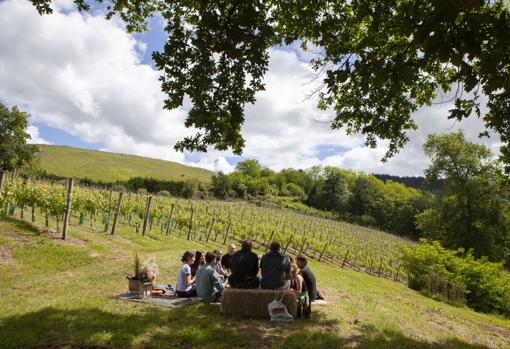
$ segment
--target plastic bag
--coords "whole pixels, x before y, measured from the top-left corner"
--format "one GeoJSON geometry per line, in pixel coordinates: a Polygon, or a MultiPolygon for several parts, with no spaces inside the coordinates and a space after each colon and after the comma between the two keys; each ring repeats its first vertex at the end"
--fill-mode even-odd
{"type": "Polygon", "coordinates": [[[271,319],[271,321],[286,322],[291,322],[294,320],[292,315],[288,313],[288,312],[285,305],[279,300],[274,300],[268,304],[268,309],[271,319]]]}

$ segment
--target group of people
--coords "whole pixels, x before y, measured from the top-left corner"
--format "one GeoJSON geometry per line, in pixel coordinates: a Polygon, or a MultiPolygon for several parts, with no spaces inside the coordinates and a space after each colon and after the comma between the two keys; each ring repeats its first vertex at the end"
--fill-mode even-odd
{"type": "Polygon", "coordinates": [[[176,289],[178,297],[193,297],[197,296],[208,302],[218,302],[227,284],[231,288],[251,289],[257,289],[290,290],[296,293],[299,301],[305,305],[317,299],[316,279],[313,273],[307,266],[307,258],[299,255],[294,263],[292,257],[282,254],[280,243],[274,242],[270,245],[269,252],[259,258],[252,250],[252,241],[246,240],[241,243],[241,250],[237,252],[234,244],[228,245],[228,253],[222,256],[221,252],[217,250],[205,253],[198,251],[194,254],[189,251],[185,252],[182,258],[182,265],[178,272],[176,289]]]}

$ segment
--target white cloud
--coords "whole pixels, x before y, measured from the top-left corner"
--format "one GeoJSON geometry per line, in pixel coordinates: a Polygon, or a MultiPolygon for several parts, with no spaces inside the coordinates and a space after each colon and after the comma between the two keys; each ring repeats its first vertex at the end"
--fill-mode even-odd
{"type": "Polygon", "coordinates": [[[31,138],[28,141],[28,143],[33,144],[51,144],[51,143],[47,141],[40,136],[38,127],[31,125],[29,125],[27,131],[31,138]]]}
{"type": "Polygon", "coordinates": [[[341,132],[331,130],[328,124],[318,122],[318,120],[329,120],[334,117],[327,112],[321,111],[316,108],[316,94],[307,99],[309,93],[315,88],[314,84],[307,84],[310,80],[310,76],[313,72],[309,65],[299,60],[295,52],[272,49],[269,70],[265,80],[266,84],[266,91],[257,93],[257,101],[255,105],[248,106],[246,111],[247,119],[243,129],[243,134],[247,140],[244,156],[259,158],[265,164],[274,169],[279,169],[290,166],[298,168],[304,168],[320,163],[318,145],[328,145],[346,148],[351,148],[363,144],[363,138],[358,136],[348,136],[341,132]]]}
{"type": "MultiPolygon", "coordinates": [[[[184,108],[171,111],[163,110],[163,98],[158,79],[159,73],[140,61],[147,46],[126,32],[120,20],[107,21],[100,15],[84,15],[73,11],[73,3],[69,0],[57,0],[54,14],[40,16],[28,1],[8,0],[0,3],[0,82],[0,98],[9,105],[16,104],[31,113],[35,122],[64,130],[84,141],[104,144],[104,150],[134,154],[185,162],[185,155],[172,150],[175,142],[194,131],[184,128],[185,111],[189,106],[189,100],[184,108]]],[[[306,98],[315,86],[308,83],[313,72],[305,61],[310,55],[301,53],[291,50],[271,49],[269,71],[265,79],[266,91],[258,92],[256,104],[247,106],[245,124],[242,129],[247,142],[243,157],[260,159],[261,163],[276,170],[287,167],[304,168],[319,164],[337,166],[361,171],[410,175],[421,174],[428,162],[421,148],[427,134],[432,132],[441,133],[463,128],[471,140],[479,141],[476,136],[483,128],[482,121],[470,119],[457,124],[446,119],[448,104],[421,109],[414,115],[421,128],[410,133],[411,140],[403,151],[387,163],[379,162],[387,148],[383,141],[377,150],[364,146],[364,137],[357,135],[347,135],[341,130],[331,130],[328,124],[316,121],[334,119],[331,112],[319,111],[316,107],[316,95],[306,98]],[[321,155],[319,146],[346,150],[338,154],[321,155]]],[[[233,168],[225,159],[232,156],[231,152],[212,151],[189,163],[214,170],[217,158],[224,173],[233,168]]],[[[499,141],[497,136],[487,142],[494,151],[499,141]]],[[[38,138],[37,131],[32,130],[34,138],[38,138]]]]}
{"type": "Polygon", "coordinates": [[[58,11],[65,10],[70,10],[74,9],[74,1],[72,0],[54,0],[52,5],[53,9],[58,11]]]}
{"type": "MultiPolygon", "coordinates": [[[[140,61],[140,50],[144,46],[124,31],[123,24],[116,20],[108,21],[100,16],[82,15],[76,12],[55,12],[51,15],[39,16],[32,5],[25,1],[6,1],[0,3],[0,76],[0,97],[9,104],[17,104],[32,114],[34,121],[64,130],[88,142],[101,143],[110,151],[144,155],[183,162],[184,154],[173,151],[173,144],[186,133],[183,123],[185,114],[182,110],[166,111],[162,110],[164,97],[160,91],[158,79],[159,73],[140,61]]],[[[69,9],[69,2],[60,1],[55,9],[69,9]]]]}
{"type": "Polygon", "coordinates": [[[232,172],[235,168],[235,166],[231,165],[224,156],[223,152],[214,151],[210,151],[206,153],[201,153],[199,161],[188,161],[187,164],[193,166],[205,168],[212,171],[219,172],[228,173],[232,172]]]}

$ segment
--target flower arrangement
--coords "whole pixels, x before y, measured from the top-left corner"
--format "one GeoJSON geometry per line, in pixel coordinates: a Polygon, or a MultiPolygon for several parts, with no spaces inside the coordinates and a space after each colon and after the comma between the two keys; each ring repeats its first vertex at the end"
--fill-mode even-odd
{"type": "Polygon", "coordinates": [[[129,291],[133,293],[139,293],[144,283],[148,282],[153,283],[159,273],[159,269],[156,263],[154,258],[149,258],[145,260],[142,264],[138,255],[139,254],[135,254],[134,263],[134,271],[133,275],[127,275],[129,291]]]}

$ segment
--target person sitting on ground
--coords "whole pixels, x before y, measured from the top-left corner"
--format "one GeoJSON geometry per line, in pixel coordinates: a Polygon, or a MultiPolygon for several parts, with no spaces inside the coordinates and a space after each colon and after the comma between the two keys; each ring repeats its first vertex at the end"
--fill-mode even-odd
{"type": "Polygon", "coordinates": [[[183,264],[180,268],[178,273],[177,278],[176,292],[178,297],[186,298],[195,297],[196,295],[195,282],[195,278],[191,276],[191,266],[195,261],[193,252],[186,251],[183,256],[181,260],[183,264]]]}
{"type": "Polygon", "coordinates": [[[230,262],[233,255],[236,251],[236,246],[233,244],[229,244],[227,254],[224,255],[221,259],[221,265],[225,271],[226,270],[228,273],[230,270],[230,262]]]}
{"type": "Polygon", "coordinates": [[[222,257],[222,254],[220,250],[214,250],[213,253],[216,257],[216,262],[214,267],[215,271],[219,274],[222,279],[224,280],[228,277],[228,273],[221,265],[220,261],[222,257]]]}
{"type": "Polygon", "coordinates": [[[229,285],[233,288],[239,288],[246,289],[259,288],[259,279],[257,275],[259,270],[258,263],[258,257],[252,250],[252,241],[246,240],[241,242],[241,250],[234,253],[230,262],[231,271],[232,273],[229,278],[229,285]]]}
{"type": "Polygon", "coordinates": [[[303,277],[299,274],[300,270],[296,264],[295,263],[291,263],[290,274],[290,290],[299,294],[299,293],[303,292],[303,288],[306,292],[306,285],[304,282],[303,277]]]}
{"type": "Polygon", "coordinates": [[[195,260],[192,266],[191,267],[191,276],[194,277],[195,277],[198,270],[201,267],[205,264],[204,257],[204,253],[201,251],[196,251],[195,254],[195,260]]]}
{"type": "Polygon", "coordinates": [[[297,265],[301,270],[300,272],[305,282],[309,297],[311,303],[312,302],[317,299],[316,279],[313,273],[307,266],[307,258],[301,255],[297,257],[297,265]]]}
{"type": "Polygon", "coordinates": [[[289,289],[289,284],[287,278],[290,272],[290,261],[288,257],[281,254],[280,251],[281,246],[279,242],[273,242],[270,246],[270,252],[266,253],[262,258],[260,264],[262,279],[260,285],[262,289],[289,289]]]}
{"type": "Polygon", "coordinates": [[[224,285],[220,278],[219,274],[213,269],[217,262],[216,257],[213,253],[207,252],[205,256],[205,260],[206,264],[198,270],[196,278],[196,286],[197,294],[203,301],[208,302],[215,302],[219,300],[221,296],[224,289],[224,285]]]}
{"type": "Polygon", "coordinates": [[[290,272],[291,276],[290,283],[290,290],[296,293],[297,298],[298,302],[298,309],[297,314],[299,318],[303,314],[307,319],[310,315],[311,309],[309,297],[307,290],[306,284],[303,278],[300,274],[300,270],[298,266],[292,262],[290,272]]]}

